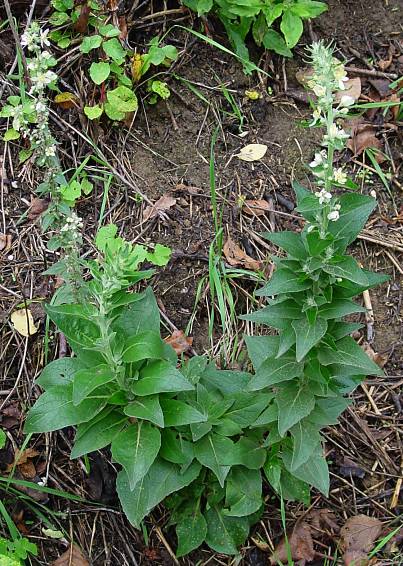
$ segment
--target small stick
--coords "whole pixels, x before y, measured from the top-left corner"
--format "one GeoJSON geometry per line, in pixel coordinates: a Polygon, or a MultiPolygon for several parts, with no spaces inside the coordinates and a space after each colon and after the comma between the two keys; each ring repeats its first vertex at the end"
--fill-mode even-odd
{"type": "Polygon", "coordinates": [[[365,306],[367,310],[366,314],[367,328],[367,339],[369,342],[372,341],[373,337],[374,312],[373,311],[372,304],[369,292],[370,291],[367,290],[363,291],[363,297],[365,306]]]}
{"type": "Polygon", "coordinates": [[[167,108],[172,122],[173,128],[176,132],[179,128],[179,127],[177,123],[171,107],[168,101],[166,99],[165,102],[167,108]]]}
{"type": "Polygon", "coordinates": [[[169,544],[165,538],[161,530],[158,526],[154,526],[158,537],[165,547],[170,555],[172,559],[177,566],[181,566],[175,555],[169,544]]]}
{"type": "Polygon", "coordinates": [[[366,76],[381,78],[393,79],[397,79],[398,75],[394,73],[387,73],[373,69],[365,69],[359,68],[352,66],[348,66],[344,68],[348,72],[354,73],[359,75],[366,76]]]}
{"type": "Polygon", "coordinates": [[[7,16],[9,23],[16,45],[16,49],[20,51],[22,63],[24,68],[25,80],[28,86],[31,87],[31,82],[30,82],[28,69],[25,55],[23,51],[18,33],[16,28],[11,10],[9,4],[9,0],[4,0],[4,4],[7,16]]]}

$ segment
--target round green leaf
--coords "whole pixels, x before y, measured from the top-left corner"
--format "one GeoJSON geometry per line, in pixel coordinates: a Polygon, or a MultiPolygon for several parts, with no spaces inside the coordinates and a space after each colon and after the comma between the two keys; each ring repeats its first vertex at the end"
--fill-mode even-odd
{"type": "Polygon", "coordinates": [[[89,71],[90,75],[93,82],[98,85],[102,84],[109,76],[110,72],[110,67],[109,63],[105,62],[101,62],[95,63],[95,62],[91,64],[89,71]]]}

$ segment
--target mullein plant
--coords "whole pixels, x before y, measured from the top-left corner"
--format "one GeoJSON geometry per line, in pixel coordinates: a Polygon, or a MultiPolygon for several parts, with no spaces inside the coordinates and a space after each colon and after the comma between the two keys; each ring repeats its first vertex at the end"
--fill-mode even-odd
{"type": "Polygon", "coordinates": [[[346,398],[368,374],[383,376],[382,372],[350,335],[363,325],[343,319],[347,316],[365,312],[365,308],[351,299],[366,290],[387,280],[387,276],[364,270],[346,250],[357,236],[376,205],[376,199],[351,191],[356,188],[343,169],[334,165],[335,152],[344,149],[348,136],[340,124],[355,101],[344,92],[347,78],[343,64],[335,56],[332,48],[318,41],[308,50],[312,71],[307,87],[314,92],[312,126],[325,128],[321,146],[309,166],[317,188],[312,192],[294,182],[298,211],[307,222],[300,234],[289,231],[263,234],[265,238],[284,251],[287,257],[274,257],[276,269],[270,280],[257,294],[267,298],[268,306],[242,318],[276,329],[277,335],[247,337],[246,342],[255,372],[248,386],[248,390],[272,392],[274,398],[260,418],[261,425],[267,425],[269,432],[266,441],[268,456],[264,467],[267,478],[274,490],[286,497],[306,500],[308,483],[327,495],[329,487],[329,475],[320,431],[323,427],[337,423],[338,417],[352,401],[346,398]]]}
{"type": "Polygon", "coordinates": [[[47,29],[41,29],[38,23],[34,21],[21,36],[21,46],[27,49],[28,90],[21,79],[19,95],[8,96],[7,103],[0,111],[0,117],[9,119],[11,126],[4,135],[4,141],[16,140],[22,137],[28,147],[21,150],[19,155],[20,163],[30,159],[43,171],[42,181],[36,189],[37,194],[50,199],[47,209],[41,216],[42,229],[46,231],[51,229],[55,232],[48,242],[48,248],[51,252],[62,248],[64,254],[63,277],[77,287],[77,280],[80,276],[79,255],[82,242],[81,234],[82,222],[63,197],[63,189],[68,184],[63,172],[57,153],[57,143],[50,129],[49,122],[49,110],[47,92],[48,88],[55,89],[58,76],[52,69],[57,63],[51,52],[46,48],[50,46],[47,29]]]}

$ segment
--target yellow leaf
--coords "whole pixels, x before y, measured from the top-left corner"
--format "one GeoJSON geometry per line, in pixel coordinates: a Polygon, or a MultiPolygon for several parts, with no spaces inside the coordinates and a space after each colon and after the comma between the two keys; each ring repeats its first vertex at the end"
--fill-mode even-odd
{"type": "Polygon", "coordinates": [[[72,93],[68,92],[62,92],[55,96],[54,101],[57,104],[62,108],[65,109],[69,109],[78,106],[79,100],[77,96],[72,93]]]}
{"type": "Polygon", "coordinates": [[[27,337],[36,333],[38,329],[35,325],[31,311],[27,309],[20,309],[15,311],[11,315],[11,321],[16,331],[23,336],[27,337]]]}
{"type": "Polygon", "coordinates": [[[240,150],[239,154],[236,154],[239,159],[250,162],[260,160],[265,154],[267,150],[267,146],[263,144],[248,144],[240,150]]]}
{"type": "Polygon", "coordinates": [[[134,82],[138,82],[142,76],[142,72],[141,72],[143,64],[143,60],[141,54],[135,53],[132,59],[132,62],[131,67],[133,80],[134,82]]]}
{"type": "Polygon", "coordinates": [[[255,90],[245,90],[245,96],[252,101],[258,100],[261,96],[259,92],[255,90]]]}

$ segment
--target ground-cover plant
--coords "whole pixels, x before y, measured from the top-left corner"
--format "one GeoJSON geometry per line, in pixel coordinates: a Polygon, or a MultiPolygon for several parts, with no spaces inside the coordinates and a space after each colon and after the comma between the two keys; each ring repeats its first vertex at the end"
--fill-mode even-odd
{"type": "Polygon", "coordinates": [[[284,471],[327,494],[329,479],[320,431],[323,427],[337,422],[337,418],[350,402],[344,395],[354,390],[367,374],[384,375],[350,335],[360,324],[342,320],[347,315],[366,311],[351,299],[366,290],[387,280],[387,276],[365,271],[345,249],[353,242],[376,205],[374,198],[348,191],[338,196],[337,188],[355,187],[341,168],[336,168],[333,163],[335,151],[342,149],[348,136],[338,123],[355,101],[343,93],[346,74],[343,66],[333,55],[333,49],[316,42],[310,50],[313,72],[308,85],[316,96],[312,125],[325,127],[321,150],[309,165],[318,188],[314,194],[295,182],[294,187],[298,204],[297,210],[307,221],[302,233],[282,232],[263,235],[286,253],[286,258],[275,258],[276,269],[269,282],[257,294],[269,298],[267,307],[242,318],[272,327],[279,333],[275,336],[247,337],[247,346],[256,372],[247,388],[252,391],[269,391],[274,399],[261,418],[261,423],[267,424],[270,430],[266,441],[269,451],[265,466],[266,477],[274,489],[287,497],[291,488],[296,497],[299,483],[283,486],[284,471]]]}
{"type": "Polygon", "coordinates": [[[255,69],[249,63],[249,52],[245,43],[247,37],[250,31],[256,44],[272,50],[281,55],[288,57],[292,56],[291,50],[298,42],[303,32],[303,20],[314,18],[327,10],[327,3],[315,0],[182,0],[183,4],[201,15],[212,12],[218,16],[225,28],[232,46],[238,56],[244,60],[244,70],[248,73],[255,69]],[[279,22],[280,33],[273,28],[273,24],[279,22]]]}
{"type": "MultiPolygon", "coordinates": [[[[55,11],[50,18],[50,23],[57,27],[48,36],[62,49],[68,48],[73,40],[78,41],[81,53],[90,57],[88,64],[88,78],[96,85],[95,102],[84,106],[84,112],[90,120],[98,119],[103,113],[112,120],[123,120],[138,108],[138,100],[135,92],[137,84],[152,67],[169,66],[177,57],[177,49],[171,45],[161,46],[159,38],[155,37],[149,42],[148,49],[142,54],[134,52],[126,47],[126,42],[121,40],[122,33],[120,29],[107,21],[107,15],[101,3],[95,0],[78,6],[71,0],[52,0],[52,5],[55,11]],[[85,19],[85,26],[79,26],[80,18],[85,19]]],[[[157,102],[158,98],[166,99],[171,95],[167,83],[151,76],[147,82],[147,101],[152,104],[157,102]]]]}

